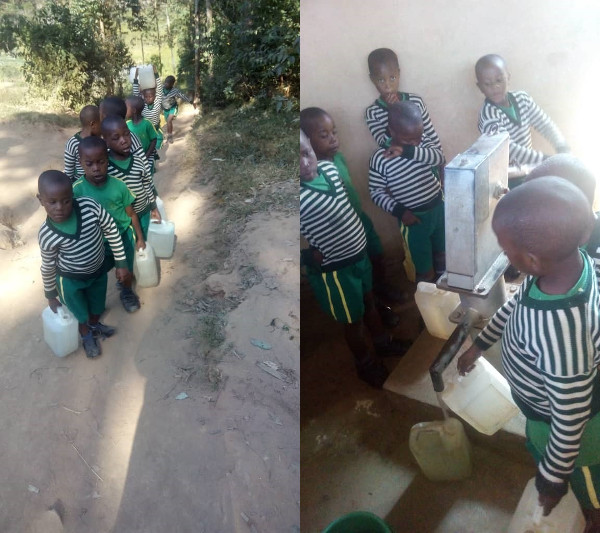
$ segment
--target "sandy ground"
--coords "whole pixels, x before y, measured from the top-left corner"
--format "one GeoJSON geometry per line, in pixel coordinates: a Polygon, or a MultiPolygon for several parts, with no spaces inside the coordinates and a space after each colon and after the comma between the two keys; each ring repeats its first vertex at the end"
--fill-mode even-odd
{"type": "Polygon", "coordinates": [[[228,261],[206,280],[207,265],[215,259],[209,231],[219,215],[211,206],[209,191],[197,181],[201,170],[180,170],[179,164],[194,115],[190,113],[176,120],[176,141],[165,149],[155,181],[169,218],[176,223],[177,243],[173,259],[161,261],[161,283],[157,288],[139,290],[143,308],[130,316],[122,308],[110,274],[105,323],[118,326],[118,334],[102,343],[103,354],[98,360],[87,360],[82,349],[64,358],[55,357],[42,339],[41,313],[46,304],[41,283],[37,230],[46,215],[35,199],[36,178],[43,169],[61,168],[64,143],[74,130],[0,123],[0,219],[17,227],[23,245],[0,252],[0,435],[0,531],[6,533],[66,531],[75,533],[250,532],[299,532],[299,364],[298,217],[264,212],[250,219],[228,261]],[[229,303],[225,342],[220,350],[210,350],[198,332],[204,314],[218,301],[229,303]],[[272,346],[268,351],[252,344],[252,338],[272,346]]]}

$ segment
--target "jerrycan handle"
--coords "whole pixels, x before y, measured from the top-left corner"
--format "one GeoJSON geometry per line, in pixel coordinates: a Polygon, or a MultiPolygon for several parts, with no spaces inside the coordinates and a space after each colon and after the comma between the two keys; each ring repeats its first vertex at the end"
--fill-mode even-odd
{"type": "Polygon", "coordinates": [[[470,309],[466,314],[460,325],[458,325],[443,346],[439,354],[430,367],[429,370],[435,392],[442,392],[445,387],[442,375],[444,371],[452,361],[467,338],[471,327],[477,317],[470,309]]]}
{"type": "MultiPolygon", "coordinates": [[[[136,252],[138,257],[142,260],[146,260],[147,258],[147,251],[145,247],[144,249],[140,249],[136,252]]],[[[145,245],[148,246],[148,244],[145,245]]]]}
{"type": "Polygon", "coordinates": [[[61,305],[57,307],[57,314],[60,320],[64,322],[68,320],[69,318],[68,311],[66,311],[64,305],[61,305]]]}

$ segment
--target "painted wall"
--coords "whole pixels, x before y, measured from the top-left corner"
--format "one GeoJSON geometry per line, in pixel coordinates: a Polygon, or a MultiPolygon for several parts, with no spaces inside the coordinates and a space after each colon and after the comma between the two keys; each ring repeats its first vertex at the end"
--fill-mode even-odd
{"type": "MultiPolygon", "coordinates": [[[[421,95],[427,104],[433,123],[439,135],[448,161],[471,145],[478,138],[477,119],[483,96],[475,86],[474,65],[479,57],[487,53],[498,53],[506,59],[511,76],[510,89],[525,89],[553,119],[565,135],[575,154],[594,168],[595,154],[600,152],[600,112],[595,98],[600,88],[600,4],[583,0],[504,0],[498,3],[470,0],[301,0],[301,108],[312,106],[322,107],[334,117],[341,140],[341,150],[348,160],[352,177],[361,194],[364,209],[371,215],[386,248],[395,247],[400,237],[396,221],[371,202],[367,189],[368,160],[376,146],[364,122],[364,110],[378,95],[368,76],[367,56],[374,48],[391,47],[399,56],[401,71],[400,89],[421,95]]],[[[534,147],[552,152],[544,140],[534,135],[534,147]]]]}

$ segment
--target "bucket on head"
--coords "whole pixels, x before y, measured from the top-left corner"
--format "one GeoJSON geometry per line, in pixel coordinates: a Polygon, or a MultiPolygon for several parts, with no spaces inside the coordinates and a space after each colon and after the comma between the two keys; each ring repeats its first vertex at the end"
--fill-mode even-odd
{"type": "Polygon", "coordinates": [[[460,376],[455,364],[449,367],[453,369],[446,377],[446,384],[444,389],[441,393],[441,398],[446,406],[480,432],[488,435],[492,435],[507,424],[506,423],[519,413],[519,409],[512,399],[508,382],[482,355],[477,359],[474,369],[465,376],[460,376]]]}
{"type": "Polygon", "coordinates": [[[450,291],[438,289],[435,284],[426,282],[419,282],[417,286],[417,290],[415,294],[415,301],[429,333],[433,336],[444,339],[448,339],[456,327],[456,324],[451,322],[448,317],[457,307],[460,303],[460,298],[458,294],[450,291]]]}
{"type": "Polygon", "coordinates": [[[156,88],[156,78],[153,69],[153,65],[141,65],[138,67],[138,79],[140,90],[144,90],[150,88],[156,88]]]}
{"type": "Polygon", "coordinates": [[[535,486],[535,478],[531,478],[528,482],[509,525],[507,533],[584,533],[586,522],[577,499],[569,486],[568,492],[560,501],[548,516],[543,516],[542,509],[538,502],[538,492],[535,486]]]}
{"type": "Polygon", "coordinates": [[[462,424],[459,420],[451,418],[441,421],[424,422],[414,425],[411,429],[409,439],[409,447],[415,459],[426,477],[433,481],[461,480],[470,476],[472,472],[471,455],[471,448],[462,424]]]}
{"type": "Polygon", "coordinates": [[[151,244],[146,243],[146,248],[135,251],[134,264],[133,269],[137,284],[140,288],[145,288],[157,286],[159,282],[157,262],[155,254],[151,244]]]}
{"type": "Polygon", "coordinates": [[[79,346],[79,339],[78,322],[75,318],[64,305],[57,307],[57,311],[55,314],[49,306],[44,309],[42,313],[44,339],[54,353],[58,357],[63,357],[77,350],[79,346]]]}
{"type": "Polygon", "coordinates": [[[322,533],[393,533],[393,531],[383,520],[373,513],[365,511],[354,511],[343,516],[335,520],[326,527],[322,533]]]}
{"type": "Polygon", "coordinates": [[[169,258],[173,255],[175,239],[175,226],[173,222],[165,220],[162,220],[160,223],[151,221],[149,225],[147,241],[153,247],[156,257],[161,258],[169,258]]]}

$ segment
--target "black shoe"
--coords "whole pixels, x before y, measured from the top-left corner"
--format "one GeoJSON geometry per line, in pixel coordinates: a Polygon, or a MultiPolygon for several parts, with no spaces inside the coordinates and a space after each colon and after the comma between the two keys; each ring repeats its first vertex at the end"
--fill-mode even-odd
{"type": "Polygon", "coordinates": [[[134,312],[140,309],[140,304],[139,299],[135,293],[131,289],[127,288],[123,288],[120,294],[120,298],[123,306],[128,313],[134,312]]]}
{"type": "Polygon", "coordinates": [[[377,304],[377,310],[380,316],[382,322],[384,326],[390,328],[394,328],[398,325],[400,321],[400,317],[389,307],[382,304],[377,304]]]}
{"type": "Polygon", "coordinates": [[[90,358],[96,358],[101,354],[101,350],[100,346],[90,330],[87,335],[81,337],[82,339],[84,349],[87,357],[90,358]]]}
{"type": "Polygon", "coordinates": [[[356,369],[358,377],[363,381],[375,388],[381,389],[389,375],[387,368],[379,361],[373,358],[369,358],[361,362],[356,362],[356,369]]]}
{"type": "Polygon", "coordinates": [[[115,286],[118,291],[122,291],[124,288],[121,281],[119,280],[117,280],[115,286]]]}
{"type": "Polygon", "coordinates": [[[93,336],[97,338],[105,339],[112,336],[116,331],[115,327],[108,326],[99,322],[93,325],[88,323],[88,326],[92,332],[93,336]]]}
{"type": "Polygon", "coordinates": [[[408,350],[413,342],[404,340],[391,338],[388,343],[384,344],[375,344],[375,351],[378,356],[382,357],[397,356],[399,357],[404,355],[408,350]]]}

